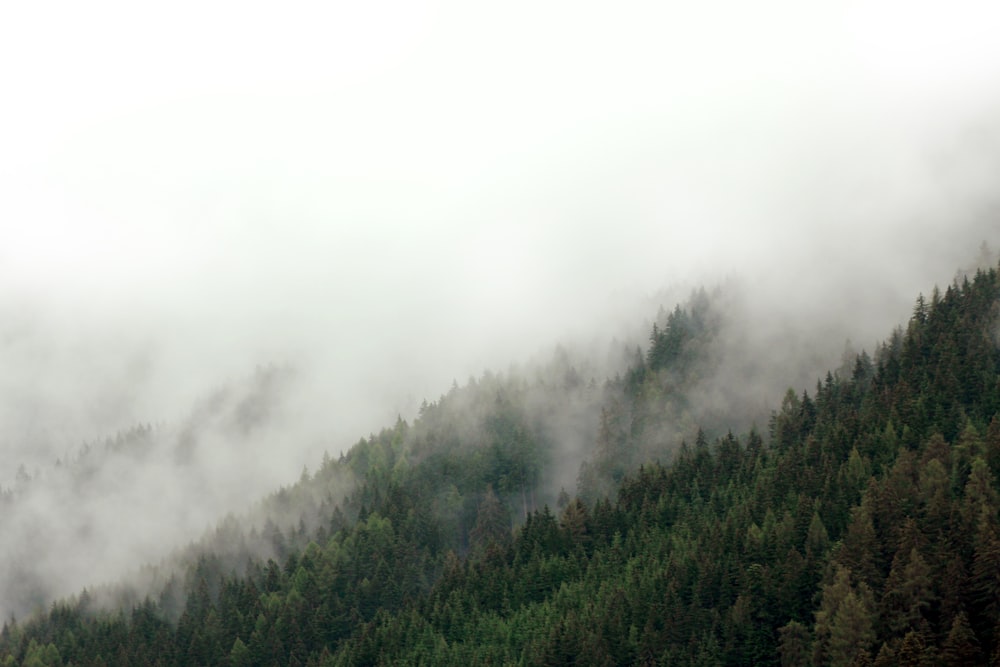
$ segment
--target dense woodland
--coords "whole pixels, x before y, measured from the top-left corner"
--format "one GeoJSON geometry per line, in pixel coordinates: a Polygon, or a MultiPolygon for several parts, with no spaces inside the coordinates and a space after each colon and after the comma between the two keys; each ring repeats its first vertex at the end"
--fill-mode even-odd
{"type": "Polygon", "coordinates": [[[990,268],[917,300],[910,320],[873,351],[821,379],[814,390],[777,396],[770,420],[744,433],[718,432],[721,422],[701,424],[687,391],[704,371],[721,317],[704,291],[657,320],[647,345],[620,376],[599,383],[583,377],[564,358],[543,376],[487,374],[424,406],[412,425],[401,420],[264,501],[281,518],[260,529],[225,521],[211,538],[187,550],[180,570],[151,574],[148,594],[85,591],[25,619],[8,620],[0,635],[0,663],[14,665],[518,665],[1000,665],[1000,276],[990,268]],[[574,467],[575,486],[561,485],[567,464],[574,467]]]}

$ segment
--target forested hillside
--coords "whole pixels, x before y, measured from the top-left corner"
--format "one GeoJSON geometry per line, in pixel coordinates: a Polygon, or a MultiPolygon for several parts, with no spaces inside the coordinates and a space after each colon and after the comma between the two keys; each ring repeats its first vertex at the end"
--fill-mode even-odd
{"type": "Polygon", "coordinates": [[[162,575],[146,597],[119,591],[84,592],[26,619],[8,620],[0,636],[0,663],[15,665],[347,665],[393,664],[936,665],[1000,664],[1000,275],[991,268],[917,299],[911,319],[870,354],[857,354],[852,367],[829,372],[810,392],[787,391],[760,429],[726,433],[720,416],[691,404],[700,378],[716,363],[708,353],[723,316],[704,291],[659,319],[626,372],[606,381],[586,377],[564,358],[541,374],[487,374],[423,407],[412,425],[401,419],[265,502],[298,522],[269,522],[263,531],[230,522],[186,554],[187,566],[177,576],[162,575]]]}
{"type": "MultiPolygon", "coordinates": [[[[231,507],[230,498],[241,497],[240,514],[244,529],[263,531],[269,519],[276,524],[297,524],[301,517],[314,529],[313,514],[301,498],[293,509],[274,501],[247,508],[248,495],[237,493],[234,469],[241,471],[243,486],[272,490],[277,484],[260,485],[251,460],[274,448],[275,439],[287,436],[282,418],[295,375],[288,367],[258,367],[253,374],[215,388],[193,404],[175,423],[139,424],[108,437],[53,451],[46,466],[38,455],[33,463],[8,457],[4,464],[18,471],[9,485],[0,489],[0,564],[0,617],[19,616],[80,590],[82,586],[131,577],[137,567],[162,560],[165,554],[198,537],[231,507]]],[[[339,489],[332,478],[318,502],[332,493],[339,501],[351,486],[344,470],[339,489]]],[[[253,554],[270,555],[266,549],[256,548],[253,554]]],[[[287,467],[294,476],[295,464],[287,467]]]]}

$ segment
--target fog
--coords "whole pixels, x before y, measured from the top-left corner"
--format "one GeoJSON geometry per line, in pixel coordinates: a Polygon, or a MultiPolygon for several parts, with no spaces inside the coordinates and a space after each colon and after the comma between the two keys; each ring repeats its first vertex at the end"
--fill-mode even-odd
{"type": "MultiPolygon", "coordinates": [[[[973,263],[982,240],[1000,247],[996,185],[1000,172],[1000,47],[992,32],[1000,13],[987,2],[711,3],[365,3],[276,5],[178,2],[155,10],[124,3],[25,3],[0,10],[0,335],[0,486],[11,488],[22,463],[29,474],[78,455],[79,447],[142,423],[177,433],[219,387],[239,385],[261,364],[295,368],[276,411],[252,437],[213,427],[203,442],[200,473],[182,484],[171,465],[154,466],[92,506],[86,550],[72,556],[58,502],[36,497],[34,524],[58,536],[39,565],[60,595],[196,536],[226,511],[237,511],[357,440],[487,368],[501,369],[562,344],[578,349],[643,336],[658,307],[699,285],[739,284],[744,333],[778,355],[838,360],[847,339],[869,349],[909,315],[914,298],[973,263]],[[147,511],[157,529],[140,529],[147,511]]],[[[8,521],[0,530],[7,554],[18,534],[8,521]]]]}

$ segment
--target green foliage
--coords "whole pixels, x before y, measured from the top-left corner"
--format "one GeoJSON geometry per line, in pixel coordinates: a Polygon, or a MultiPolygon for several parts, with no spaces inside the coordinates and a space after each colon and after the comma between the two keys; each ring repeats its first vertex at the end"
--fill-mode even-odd
{"type": "Polygon", "coordinates": [[[220,542],[245,545],[229,552],[207,548],[150,598],[123,606],[122,611],[101,611],[86,594],[21,623],[9,622],[0,634],[2,664],[319,665],[402,664],[667,664],[800,665],[983,664],[985,656],[1000,656],[1000,462],[1000,360],[995,339],[1000,281],[991,270],[918,304],[909,323],[869,356],[858,356],[849,377],[829,374],[812,395],[789,390],[770,421],[767,444],[755,431],[712,439],[695,426],[675,451],[664,437],[667,423],[690,416],[679,388],[696,377],[717,322],[704,293],[664,317],[626,378],[600,390],[582,384],[564,367],[566,381],[554,385],[488,375],[425,406],[412,426],[401,420],[267,501],[302,519],[271,524],[248,536],[232,525],[220,527],[220,542]],[[557,496],[558,449],[536,406],[585,405],[574,417],[594,445],[580,473],[579,496],[557,496]],[[337,502],[326,496],[332,481],[354,475],[354,491],[337,502]],[[264,547],[271,558],[255,557],[253,545],[264,547]]]}

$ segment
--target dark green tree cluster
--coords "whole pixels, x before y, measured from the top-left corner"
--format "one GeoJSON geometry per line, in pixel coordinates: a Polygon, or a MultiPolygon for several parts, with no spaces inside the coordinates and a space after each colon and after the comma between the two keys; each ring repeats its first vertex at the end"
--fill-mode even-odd
{"type": "Polygon", "coordinates": [[[697,418],[693,412],[690,397],[692,389],[714,371],[713,345],[722,325],[722,318],[712,298],[703,289],[694,292],[684,307],[678,304],[673,311],[660,313],[651,330],[647,352],[636,351],[628,371],[605,384],[594,448],[581,470],[578,489],[581,497],[591,503],[615,491],[626,474],[644,463],[670,457],[682,440],[694,438],[699,430],[697,418]]]}
{"type": "Polygon", "coordinates": [[[917,301],[911,320],[873,354],[859,354],[850,373],[828,373],[812,393],[788,391],[768,423],[768,432],[710,438],[699,429],[664,462],[614,470],[611,493],[550,498],[545,487],[557,465],[553,441],[531,406],[569,390],[596,397],[592,426],[601,460],[631,456],[641,443],[628,424],[640,393],[679,376],[700,335],[694,317],[675,309],[665,332],[657,325],[636,386],[618,393],[572,381],[542,386],[488,375],[426,407],[412,427],[402,420],[269,500],[310,508],[298,526],[265,529],[273,557],[261,560],[248,547],[243,565],[207,547],[155,595],[109,611],[85,593],[24,622],[8,622],[0,633],[0,663],[40,665],[365,665],[385,664],[666,665],[1000,665],[1000,276],[990,269],[917,301]],[[331,481],[348,471],[358,482],[345,499],[317,502],[331,481]]]}

